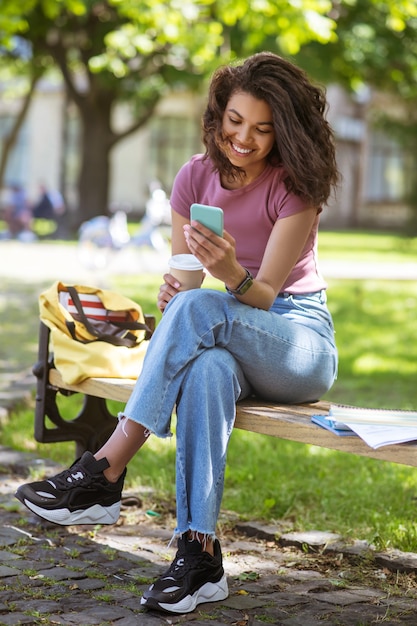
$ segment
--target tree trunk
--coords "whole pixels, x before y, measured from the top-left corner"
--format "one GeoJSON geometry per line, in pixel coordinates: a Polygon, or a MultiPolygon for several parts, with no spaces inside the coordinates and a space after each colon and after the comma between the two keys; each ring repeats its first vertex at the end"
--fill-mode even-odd
{"type": "Polygon", "coordinates": [[[109,206],[110,156],[110,152],[112,145],[112,134],[110,128],[110,113],[111,107],[105,105],[99,108],[86,108],[80,111],[82,116],[81,161],[78,183],[78,213],[77,218],[78,224],[95,216],[108,214],[109,206]]]}

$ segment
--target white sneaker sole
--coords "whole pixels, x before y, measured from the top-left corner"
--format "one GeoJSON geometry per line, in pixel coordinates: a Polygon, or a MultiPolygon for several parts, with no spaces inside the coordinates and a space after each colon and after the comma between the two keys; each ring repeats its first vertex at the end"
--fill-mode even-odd
{"type": "Polygon", "coordinates": [[[113,524],[118,520],[120,512],[120,501],[108,507],[104,507],[98,504],[92,506],[87,509],[81,509],[77,511],[70,511],[66,508],[54,510],[44,509],[25,499],[24,504],[33,512],[39,516],[51,522],[62,525],[95,524],[113,524]]]}
{"type": "MultiPolygon", "coordinates": [[[[226,574],[216,583],[209,582],[205,584],[192,595],[188,595],[176,604],[164,603],[159,602],[157,603],[161,610],[172,613],[188,613],[194,611],[197,605],[207,602],[217,602],[226,599],[229,594],[226,574]]],[[[147,606],[147,600],[143,598],[141,600],[141,605],[147,606]]]]}

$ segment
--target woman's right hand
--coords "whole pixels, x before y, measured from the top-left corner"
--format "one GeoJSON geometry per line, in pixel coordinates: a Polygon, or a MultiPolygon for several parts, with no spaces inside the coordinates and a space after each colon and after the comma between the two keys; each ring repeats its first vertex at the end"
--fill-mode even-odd
{"type": "Polygon", "coordinates": [[[179,282],[175,277],[168,273],[163,276],[164,282],[160,287],[160,288],[157,300],[157,306],[162,313],[171,299],[178,293],[181,286],[179,282]]]}

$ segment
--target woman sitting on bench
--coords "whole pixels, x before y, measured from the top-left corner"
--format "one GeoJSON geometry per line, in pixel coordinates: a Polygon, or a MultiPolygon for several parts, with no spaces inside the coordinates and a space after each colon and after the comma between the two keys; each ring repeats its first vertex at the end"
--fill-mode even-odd
{"type": "Polygon", "coordinates": [[[110,439],[93,455],[87,451],[71,468],[48,480],[22,485],[15,495],[39,516],[62,525],[115,523],[118,518],[126,465],[150,436],[169,437],[172,412],[176,406],[177,468],[176,474],[178,551],[171,566],[142,596],[142,606],[170,613],[192,612],[199,603],[226,599],[228,590],[216,528],[222,498],[227,447],[233,428],[236,401],[253,394],[276,403],[299,403],[317,400],[331,387],[336,377],[337,359],[332,320],[326,304],[326,285],[317,267],[317,236],[319,217],[338,178],[332,132],[325,118],[326,99],[322,90],[310,83],[304,72],[286,60],[267,52],[254,55],[242,63],[218,68],[212,79],[202,125],[206,154],[193,156],[177,174],[172,193],[172,254],[193,253],[213,276],[225,283],[226,292],[206,289],[181,290],[181,284],[170,274],[166,274],[157,299],[163,317],[150,342],[141,375],[110,439]],[[211,204],[223,208],[225,223],[223,238],[189,217],[191,203],[211,204]]]}

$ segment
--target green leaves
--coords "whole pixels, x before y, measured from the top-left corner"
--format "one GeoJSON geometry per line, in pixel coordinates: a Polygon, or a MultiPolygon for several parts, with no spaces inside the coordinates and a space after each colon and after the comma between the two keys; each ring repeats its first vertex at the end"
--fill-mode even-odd
{"type": "Polygon", "coordinates": [[[382,83],[417,83],[417,6],[414,0],[339,0],[338,4],[325,0],[204,0],[167,0],[23,0],[17,4],[14,0],[3,0],[0,18],[0,38],[3,45],[9,45],[13,33],[32,41],[35,34],[51,42],[51,36],[65,38],[65,48],[78,55],[80,41],[89,43],[84,61],[93,73],[108,72],[118,81],[146,64],[142,60],[157,56],[159,66],[170,65],[178,69],[200,73],[209,72],[223,57],[245,56],[264,47],[295,56],[306,47],[307,54],[323,56],[335,74],[349,82],[367,81],[382,83]]]}
{"type": "Polygon", "coordinates": [[[224,53],[242,55],[263,47],[265,40],[272,39],[275,46],[293,54],[307,41],[316,40],[324,43],[333,39],[336,23],[330,16],[331,4],[328,0],[300,0],[296,3],[284,0],[204,0],[199,2],[192,0],[173,0],[162,2],[155,0],[109,0],[100,2],[91,0],[23,0],[18,6],[13,0],[3,0],[0,38],[17,32],[30,41],[33,33],[43,32],[46,40],[54,29],[59,28],[60,37],[64,32],[76,51],[81,37],[89,39],[92,50],[100,49],[99,53],[89,56],[90,67],[94,72],[109,71],[117,78],[122,78],[130,72],[132,60],[157,54],[162,56],[161,61],[184,69],[191,68],[198,71],[210,71],[216,58],[224,53]]]}

